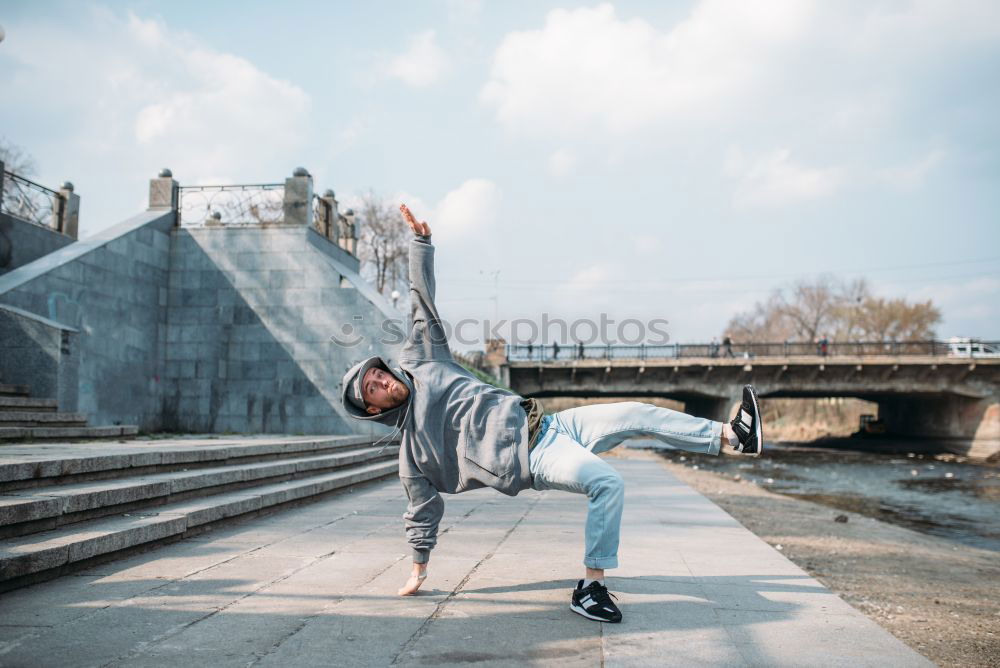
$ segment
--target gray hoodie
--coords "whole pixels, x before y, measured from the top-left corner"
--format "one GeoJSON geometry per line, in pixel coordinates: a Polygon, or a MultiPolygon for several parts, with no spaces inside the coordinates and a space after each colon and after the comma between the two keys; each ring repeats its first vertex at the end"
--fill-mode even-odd
{"type": "Polygon", "coordinates": [[[382,362],[410,391],[409,398],[399,406],[372,416],[353,405],[346,397],[353,378],[366,359],[359,361],[343,377],[342,401],[346,411],[356,419],[373,421],[402,430],[398,473],[410,501],[404,517],[407,538],[416,563],[426,563],[437,540],[438,526],[445,506],[439,493],[455,493],[487,486],[512,496],[532,485],[528,464],[529,437],[527,415],[519,396],[480,381],[453,359],[435,303],[434,250],[429,237],[416,237],[410,244],[409,261],[411,312],[409,333],[396,366],[379,357],[382,362]]]}

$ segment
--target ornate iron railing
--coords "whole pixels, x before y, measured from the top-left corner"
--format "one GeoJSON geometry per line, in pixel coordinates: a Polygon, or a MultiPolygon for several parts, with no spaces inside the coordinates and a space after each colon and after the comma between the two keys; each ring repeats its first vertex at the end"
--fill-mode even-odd
{"type": "Polygon", "coordinates": [[[2,179],[3,187],[0,199],[0,210],[10,215],[35,224],[61,231],[63,214],[65,207],[65,199],[62,194],[16,174],[5,170],[2,179]]]}
{"type": "Polygon", "coordinates": [[[180,224],[186,226],[210,225],[280,223],[284,218],[284,184],[277,184],[258,184],[195,186],[179,186],[179,204],[178,204],[180,224]]]}
{"type": "Polygon", "coordinates": [[[641,360],[652,359],[706,358],[725,359],[752,359],[762,357],[788,357],[811,356],[819,357],[854,356],[936,356],[982,358],[1000,358],[1000,341],[983,341],[974,339],[954,341],[871,341],[814,343],[792,342],[770,343],[706,343],[650,345],[556,345],[508,344],[506,348],[508,361],[564,361],[594,359],[608,360],[619,359],[641,360]]]}

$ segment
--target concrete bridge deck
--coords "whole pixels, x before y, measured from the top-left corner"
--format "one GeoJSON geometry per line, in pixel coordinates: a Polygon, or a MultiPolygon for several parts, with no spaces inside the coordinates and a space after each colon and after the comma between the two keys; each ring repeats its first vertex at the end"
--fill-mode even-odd
{"type": "Polygon", "coordinates": [[[571,494],[526,492],[511,500],[488,489],[447,498],[443,531],[422,594],[408,599],[394,595],[410,568],[399,518],[406,502],[398,481],[378,482],[306,507],[212,532],[74,575],[0,595],[0,666],[160,666],[164,665],[263,666],[511,665],[546,664],[604,666],[627,665],[925,666],[930,663],[837,597],[698,493],[679,481],[651,458],[613,461],[625,478],[627,491],[621,567],[608,580],[626,616],[621,625],[600,625],[568,611],[569,591],[579,571],[585,499],[571,494]]]}

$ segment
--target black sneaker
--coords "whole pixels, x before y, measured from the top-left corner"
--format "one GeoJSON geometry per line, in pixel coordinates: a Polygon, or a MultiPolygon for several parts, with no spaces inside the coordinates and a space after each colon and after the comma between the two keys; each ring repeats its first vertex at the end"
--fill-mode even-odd
{"type": "Polygon", "coordinates": [[[743,397],[739,411],[730,424],[738,438],[739,444],[735,449],[739,452],[759,457],[763,449],[762,428],[760,411],[756,393],[753,387],[748,384],[743,387],[743,397]]]}
{"type": "Polygon", "coordinates": [[[613,595],[608,592],[607,588],[597,581],[593,581],[589,586],[583,588],[583,580],[580,580],[572,595],[570,609],[578,614],[593,620],[611,623],[619,623],[623,619],[620,611],[612,600],[613,595]]]}

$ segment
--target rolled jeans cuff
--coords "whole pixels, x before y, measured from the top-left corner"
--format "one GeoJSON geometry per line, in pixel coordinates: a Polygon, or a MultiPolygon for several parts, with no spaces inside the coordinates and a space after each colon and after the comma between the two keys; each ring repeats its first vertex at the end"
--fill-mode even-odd
{"type": "Polygon", "coordinates": [[[413,562],[419,564],[424,564],[428,562],[429,558],[430,550],[422,550],[414,548],[413,551],[413,562]]]}
{"type": "Polygon", "coordinates": [[[721,450],[723,438],[723,422],[713,422],[712,431],[712,438],[708,453],[712,455],[719,455],[721,450]]]}
{"type": "Polygon", "coordinates": [[[618,568],[618,560],[617,556],[610,556],[608,557],[586,557],[584,561],[585,568],[603,569],[618,568]]]}

